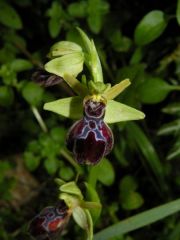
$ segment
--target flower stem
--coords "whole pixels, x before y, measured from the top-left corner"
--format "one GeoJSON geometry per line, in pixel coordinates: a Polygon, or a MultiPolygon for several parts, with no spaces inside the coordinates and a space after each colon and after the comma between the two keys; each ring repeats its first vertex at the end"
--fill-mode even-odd
{"type": "Polygon", "coordinates": [[[31,109],[33,113],[41,128],[44,132],[48,132],[47,126],[46,125],[40,114],[38,110],[35,106],[31,106],[31,109]]]}
{"type": "Polygon", "coordinates": [[[66,149],[61,149],[61,151],[60,152],[63,157],[75,168],[79,175],[82,174],[83,170],[74,160],[71,156],[67,151],[66,149]]]}

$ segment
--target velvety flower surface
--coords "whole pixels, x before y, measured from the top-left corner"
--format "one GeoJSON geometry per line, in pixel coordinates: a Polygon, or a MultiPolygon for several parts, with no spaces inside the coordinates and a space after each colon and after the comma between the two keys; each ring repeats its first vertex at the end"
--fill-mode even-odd
{"type": "Polygon", "coordinates": [[[83,164],[83,163],[88,164],[92,164],[90,165],[96,164],[105,156],[110,152],[113,146],[113,135],[111,130],[105,122],[103,121],[105,113],[105,108],[106,106],[104,102],[100,101],[95,101],[91,99],[84,102],[84,117],[78,121],[70,128],[67,139],[67,147],[73,154],[77,162],[83,164]]]}
{"type": "Polygon", "coordinates": [[[56,206],[49,206],[43,209],[38,215],[34,217],[29,226],[29,231],[30,233],[35,239],[40,240],[47,240],[56,239],[62,231],[67,223],[69,219],[69,215],[67,206],[66,205],[63,200],[60,200],[56,206]]]}

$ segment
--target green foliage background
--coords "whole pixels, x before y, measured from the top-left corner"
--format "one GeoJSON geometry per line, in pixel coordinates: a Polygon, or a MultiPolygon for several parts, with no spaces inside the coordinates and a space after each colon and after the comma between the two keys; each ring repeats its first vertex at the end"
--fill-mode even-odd
{"type": "MultiPolygon", "coordinates": [[[[54,204],[57,198],[58,190],[53,182],[54,177],[59,177],[67,181],[75,179],[76,172],[80,173],[79,183],[86,181],[96,188],[103,206],[101,217],[96,223],[95,233],[128,217],[178,198],[180,194],[180,101],[179,91],[180,87],[180,1],[161,1],[121,0],[117,1],[99,0],[75,1],[21,0],[0,0],[0,7],[0,151],[0,239],[4,240],[19,239],[29,239],[26,229],[28,222],[39,210],[48,205],[54,204]],[[79,42],[79,36],[75,29],[76,25],[81,27],[95,42],[101,59],[105,81],[114,84],[125,78],[130,78],[132,84],[117,100],[146,112],[146,119],[141,122],[120,123],[112,126],[115,138],[115,146],[113,152],[97,166],[90,169],[76,165],[65,147],[65,136],[72,122],[48,112],[42,110],[43,103],[60,98],[74,95],[64,83],[48,88],[43,88],[31,80],[32,73],[42,66],[47,60],[46,56],[51,45],[58,41],[65,40],[79,42]],[[23,195],[14,203],[16,197],[14,193],[19,190],[19,182],[28,185],[28,181],[22,181],[27,174],[37,182],[36,187],[31,187],[27,192],[27,201],[23,200],[23,195]],[[22,174],[16,171],[18,165],[24,164],[22,174]]],[[[110,240],[126,240],[155,239],[180,240],[180,221],[177,214],[156,223],[110,240]]],[[[82,239],[81,230],[70,222],[68,230],[61,239],[78,239],[82,239]]]]}

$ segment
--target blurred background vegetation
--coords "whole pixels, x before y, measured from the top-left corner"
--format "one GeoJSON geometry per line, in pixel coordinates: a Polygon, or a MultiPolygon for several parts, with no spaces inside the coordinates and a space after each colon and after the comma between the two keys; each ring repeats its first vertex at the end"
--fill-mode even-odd
{"type": "MultiPolygon", "coordinates": [[[[103,0],[72,1],[68,0],[51,1],[47,0],[0,0],[0,153],[0,239],[4,240],[19,239],[30,239],[26,231],[28,221],[41,209],[56,202],[58,191],[53,179],[59,177],[67,181],[74,180],[77,172],[81,171],[79,182],[87,181],[95,188],[99,194],[103,207],[102,215],[96,224],[96,232],[127,217],[178,198],[180,194],[180,101],[180,2],[166,0],[162,1],[121,0],[117,1],[103,0]],[[130,78],[132,84],[117,100],[142,110],[146,115],[145,121],[125,123],[113,125],[115,144],[113,152],[97,166],[90,169],[77,166],[65,148],[65,136],[72,122],[42,109],[45,102],[72,95],[72,91],[62,82],[58,85],[45,88],[39,82],[49,79],[49,75],[41,70],[47,59],[47,54],[51,45],[57,41],[66,40],[78,42],[80,37],[74,28],[79,25],[95,42],[101,59],[105,81],[114,84],[125,78],[130,78]]],[[[159,222],[112,240],[180,240],[180,217],[176,214],[159,222]]],[[[81,230],[71,222],[61,239],[82,239],[81,230]]]]}

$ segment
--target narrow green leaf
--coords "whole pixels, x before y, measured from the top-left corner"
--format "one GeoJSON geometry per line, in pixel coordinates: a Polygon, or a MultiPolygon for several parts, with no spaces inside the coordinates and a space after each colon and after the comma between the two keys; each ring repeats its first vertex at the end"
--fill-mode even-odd
{"type": "Polygon", "coordinates": [[[77,52],[82,52],[82,48],[77,44],[73,42],[67,41],[61,41],[56,43],[51,47],[50,51],[51,52],[47,55],[52,58],[57,57],[58,57],[69,54],[77,52]]]}
{"type": "Polygon", "coordinates": [[[176,133],[176,132],[180,131],[180,120],[178,119],[176,120],[171,122],[163,125],[158,131],[157,134],[161,136],[163,135],[167,135],[176,133]]]}
{"type": "Polygon", "coordinates": [[[169,237],[168,235],[168,240],[179,240],[180,232],[180,220],[178,223],[177,221],[176,227],[175,225],[172,231],[171,230],[169,237]]]}
{"type": "Polygon", "coordinates": [[[152,170],[159,181],[162,185],[164,182],[164,172],[163,167],[157,153],[152,144],[144,133],[137,124],[133,123],[129,123],[126,125],[127,133],[128,131],[128,136],[130,136],[136,144],[137,148],[141,151],[152,170]]]}
{"type": "Polygon", "coordinates": [[[175,142],[173,146],[170,150],[167,157],[167,160],[171,160],[177,158],[179,158],[180,156],[180,138],[179,135],[175,142]]]}
{"type": "Polygon", "coordinates": [[[57,113],[65,117],[67,117],[73,119],[78,119],[82,118],[83,114],[83,109],[82,98],[78,97],[68,97],[70,98],[65,98],[61,99],[51,102],[47,103],[44,105],[44,109],[50,111],[57,113]]]}
{"type": "Polygon", "coordinates": [[[107,103],[105,117],[105,122],[110,123],[120,122],[122,121],[137,120],[142,119],[145,117],[144,113],[126,105],[113,100],[109,100],[107,103]]]}
{"type": "Polygon", "coordinates": [[[14,29],[21,29],[22,27],[22,23],[21,19],[19,15],[13,7],[6,2],[4,1],[0,1],[0,23],[1,23],[6,26],[14,29]]]}
{"type": "Polygon", "coordinates": [[[165,16],[163,12],[158,10],[154,10],[145,15],[136,27],[135,32],[135,36],[134,34],[136,44],[140,46],[146,45],[147,44],[153,41],[161,35],[165,29],[167,25],[167,20],[166,22],[165,16]]]}
{"type": "Polygon", "coordinates": [[[167,105],[167,106],[162,109],[162,113],[163,112],[167,114],[180,114],[180,103],[176,102],[177,103],[171,103],[167,105]]]}
{"type": "Polygon", "coordinates": [[[116,97],[128,87],[131,83],[129,80],[130,79],[126,79],[117,84],[112,87],[106,91],[105,92],[103,95],[107,100],[110,100],[115,98],[116,97]]]}
{"type": "Polygon", "coordinates": [[[180,0],[177,0],[176,14],[177,21],[180,26],[180,0]]]}
{"type": "Polygon", "coordinates": [[[73,76],[75,77],[83,70],[84,56],[82,52],[73,52],[75,53],[68,54],[54,59],[45,64],[45,66],[44,66],[46,71],[57,75],[63,77],[64,77],[64,74],[68,74],[73,76]]]}
{"type": "Polygon", "coordinates": [[[164,218],[179,211],[180,211],[180,199],[178,199],[173,201],[159,206],[143,212],[139,214],[133,216],[117,223],[99,232],[94,235],[94,240],[108,240],[114,237],[116,237],[130,232],[155,222],[164,218]]]}

